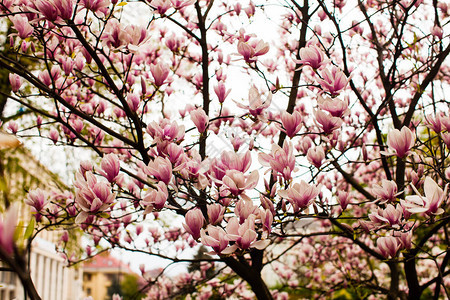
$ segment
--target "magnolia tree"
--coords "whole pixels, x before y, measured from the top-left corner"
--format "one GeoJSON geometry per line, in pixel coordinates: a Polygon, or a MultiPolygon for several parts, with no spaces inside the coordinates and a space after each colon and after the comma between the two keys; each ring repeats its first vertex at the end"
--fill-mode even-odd
{"type": "MultiPolygon", "coordinates": [[[[7,37],[6,54],[0,55],[0,66],[10,72],[11,93],[7,96],[27,112],[20,120],[3,124],[4,129],[18,136],[39,136],[55,144],[92,149],[95,158],[83,161],[73,178],[73,190],[63,192],[34,190],[24,202],[31,207],[37,227],[30,239],[45,228],[79,226],[91,239],[82,258],[65,251],[68,234],[63,234],[59,248],[71,264],[109,248],[120,248],[161,257],[171,262],[199,262],[200,270],[171,278],[147,265],[141,265],[149,299],[166,299],[175,297],[265,299],[287,299],[289,293],[308,298],[321,297],[416,299],[423,297],[436,299],[450,297],[449,236],[450,211],[447,188],[450,177],[450,113],[444,90],[449,90],[450,6],[441,0],[367,1],[275,1],[151,0],[121,2],[114,0],[3,0],[0,7],[3,22],[14,29],[7,37]],[[211,256],[186,257],[201,245],[208,247],[211,256]],[[275,280],[265,280],[264,272],[277,274],[275,280]]],[[[14,219],[9,211],[1,224],[1,259],[17,272],[32,299],[39,299],[24,263],[24,250],[14,238],[14,219]]]]}

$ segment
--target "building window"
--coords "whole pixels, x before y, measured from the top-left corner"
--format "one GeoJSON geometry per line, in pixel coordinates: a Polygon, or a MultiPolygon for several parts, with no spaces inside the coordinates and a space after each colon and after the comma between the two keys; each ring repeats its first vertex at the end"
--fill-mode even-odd
{"type": "Polygon", "coordinates": [[[88,296],[92,295],[92,291],[91,288],[87,288],[86,290],[87,296],[88,296]]]}

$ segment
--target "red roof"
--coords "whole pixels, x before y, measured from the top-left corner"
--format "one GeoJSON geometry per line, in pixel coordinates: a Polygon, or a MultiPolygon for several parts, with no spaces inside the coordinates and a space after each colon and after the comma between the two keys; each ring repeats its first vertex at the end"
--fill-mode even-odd
{"type": "Polygon", "coordinates": [[[115,270],[120,269],[125,272],[132,272],[132,271],[129,266],[129,265],[114,257],[107,253],[105,254],[101,254],[96,256],[89,260],[90,261],[85,262],[83,267],[86,269],[104,269],[102,270],[109,269],[114,269],[115,270]]]}

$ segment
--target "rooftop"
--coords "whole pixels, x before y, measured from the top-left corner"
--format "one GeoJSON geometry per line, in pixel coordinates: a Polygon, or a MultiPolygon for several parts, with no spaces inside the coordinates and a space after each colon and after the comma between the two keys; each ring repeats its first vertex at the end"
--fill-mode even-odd
{"type": "Polygon", "coordinates": [[[84,272],[102,271],[108,271],[115,272],[120,271],[126,273],[132,273],[133,271],[131,270],[129,265],[116,258],[112,256],[108,253],[105,253],[98,255],[89,260],[85,262],[83,266],[84,272]]]}

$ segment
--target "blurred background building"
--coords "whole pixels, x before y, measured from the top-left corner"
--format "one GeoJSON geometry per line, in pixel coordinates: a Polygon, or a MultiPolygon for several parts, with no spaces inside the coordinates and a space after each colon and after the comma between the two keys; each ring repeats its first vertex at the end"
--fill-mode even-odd
{"type": "MultiPolygon", "coordinates": [[[[80,267],[67,268],[64,260],[56,251],[55,246],[61,235],[61,231],[42,231],[33,242],[28,260],[32,278],[39,294],[46,300],[77,300],[82,299],[82,271],[80,267]]],[[[32,189],[39,188],[46,190],[65,188],[64,184],[59,180],[57,176],[49,171],[34,158],[26,148],[21,147],[13,149],[0,150],[0,211],[4,211],[12,202],[21,202],[19,219],[25,227],[32,218],[30,207],[24,204],[27,192],[32,189]]],[[[2,265],[0,272],[0,300],[25,300],[24,290],[17,276],[2,265]]]]}

